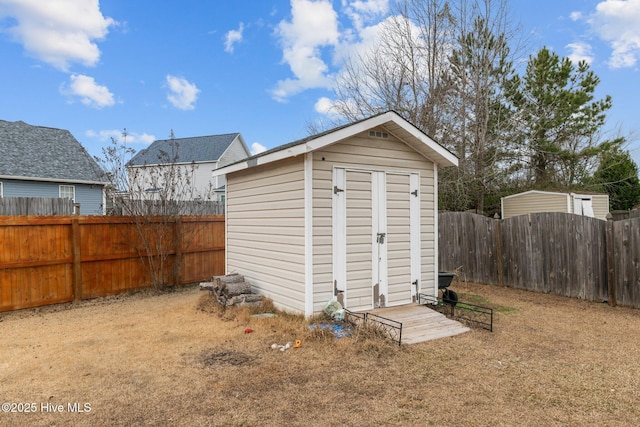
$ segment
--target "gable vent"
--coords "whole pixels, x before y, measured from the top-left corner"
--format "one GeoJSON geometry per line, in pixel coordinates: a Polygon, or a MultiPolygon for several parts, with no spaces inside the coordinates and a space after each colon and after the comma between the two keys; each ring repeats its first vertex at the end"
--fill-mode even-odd
{"type": "Polygon", "coordinates": [[[388,133],[384,132],[376,131],[369,131],[369,135],[370,137],[383,138],[388,138],[388,133]]]}

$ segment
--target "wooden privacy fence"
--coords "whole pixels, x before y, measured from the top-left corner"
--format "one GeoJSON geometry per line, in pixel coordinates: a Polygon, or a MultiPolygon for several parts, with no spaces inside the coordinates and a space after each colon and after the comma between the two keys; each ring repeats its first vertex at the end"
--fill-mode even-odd
{"type": "MultiPolygon", "coordinates": [[[[136,223],[129,217],[81,216],[23,217],[0,217],[0,311],[4,311],[93,298],[149,287],[151,282],[149,273],[144,267],[136,247],[136,223]]],[[[174,234],[180,238],[176,247],[171,252],[167,266],[174,284],[186,284],[207,280],[213,275],[224,274],[225,244],[225,216],[184,216],[168,223],[174,234]]]]}
{"type": "Polygon", "coordinates": [[[611,304],[640,308],[640,217],[619,221],[606,221],[565,213],[539,213],[520,216],[503,220],[497,220],[470,213],[446,212],[439,215],[439,270],[444,271],[459,270],[465,279],[474,282],[508,286],[516,288],[580,298],[592,301],[607,301],[611,304]]]}

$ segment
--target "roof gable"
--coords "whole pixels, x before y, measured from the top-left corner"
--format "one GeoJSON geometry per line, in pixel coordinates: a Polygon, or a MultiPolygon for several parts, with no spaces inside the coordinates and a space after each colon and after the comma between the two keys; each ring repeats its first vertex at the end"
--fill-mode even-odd
{"type": "Polygon", "coordinates": [[[279,146],[248,158],[213,171],[213,177],[237,171],[318,150],[370,129],[381,127],[425,157],[443,167],[459,165],[457,157],[420,130],[393,111],[388,111],[356,122],[338,127],[303,139],[279,146]]]}
{"type": "Polygon", "coordinates": [[[214,162],[219,160],[220,158],[234,141],[238,139],[248,153],[246,146],[239,133],[226,134],[194,137],[169,139],[155,141],[148,147],[138,152],[128,163],[129,166],[139,166],[170,163],[214,162]]]}
{"type": "Polygon", "coordinates": [[[0,120],[0,173],[0,177],[19,179],[54,180],[89,183],[106,183],[107,180],[103,171],[95,161],[69,131],[60,129],[37,126],[33,126],[21,121],[11,122],[0,120]]]}

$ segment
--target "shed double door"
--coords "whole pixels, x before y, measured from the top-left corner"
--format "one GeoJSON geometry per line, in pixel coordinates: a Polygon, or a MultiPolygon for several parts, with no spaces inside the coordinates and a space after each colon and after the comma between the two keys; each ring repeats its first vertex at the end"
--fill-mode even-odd
{"type": "Polygon", "coordinates": [[[419,290],[420,262],[420,249],[419,174],[409,172],[396,172],[335,168],[333,179],[333,262],[334,292],[343,305],[350,310],[355,311],[411,303],[419,290]]]}

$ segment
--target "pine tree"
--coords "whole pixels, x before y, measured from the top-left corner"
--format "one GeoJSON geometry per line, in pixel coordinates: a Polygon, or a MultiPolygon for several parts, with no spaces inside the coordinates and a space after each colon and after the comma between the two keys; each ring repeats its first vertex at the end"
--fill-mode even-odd
{"type": "Polygon", "coordinates": [[[590,162],[597,158],[599,151],[596,135],[605,122],[605,113],[612,105],[610,96],[594,101],[594,92],[600,80],[583,60],[575,66],[569,58],[561,58],[547,48],[543,48],[534,56],[530,57],[523,77],[516,76],[508,82],[507,93],[520,134],[519,147],[515,154],[521,156],[521,166],[524,170],[528,186],[541,189],[570,189],[583,181],[588,175],[590,162]]]}
{"type": "Polygon", "coordinates": [[[594,176],[594,182],[600,184],[603,191],[609,194],[610,206],[610,210],[624,210],[631,209],[640,203],[640,181],[638,177],[638,168],[628,152],[618,148],[602,153],[600,164],[594,176]]]}

